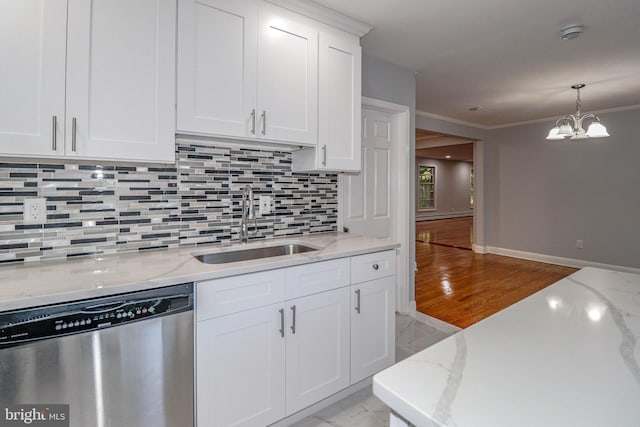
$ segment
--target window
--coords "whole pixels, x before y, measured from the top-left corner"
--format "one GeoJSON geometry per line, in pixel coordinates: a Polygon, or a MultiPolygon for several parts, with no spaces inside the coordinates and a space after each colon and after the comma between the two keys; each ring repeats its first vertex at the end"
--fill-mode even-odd
{"type": "Polygon", "coordinates": [[[435,210],[435,166],[423,166],[419,166],[418,185],[418,210],[435,210]]]}

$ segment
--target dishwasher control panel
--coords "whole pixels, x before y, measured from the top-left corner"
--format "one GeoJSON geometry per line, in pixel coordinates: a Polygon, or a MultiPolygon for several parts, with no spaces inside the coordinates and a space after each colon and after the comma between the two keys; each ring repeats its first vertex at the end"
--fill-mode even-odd
{"type": "Polygon", "coordinates": [[[35,340],[91,331],[143,320],[177,313],[193,309],[193,283],[156,289],[62,304],[18,310],[0,314],[0,348],[19,344],[35,340]]]}

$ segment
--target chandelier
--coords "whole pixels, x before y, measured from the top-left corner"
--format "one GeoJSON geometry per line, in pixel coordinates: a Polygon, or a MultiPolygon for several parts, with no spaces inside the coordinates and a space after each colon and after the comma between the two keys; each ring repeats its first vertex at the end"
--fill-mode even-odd
{"type": "Polygon", "coordinates": [[[605,126],[602,125],[598,116],[592,113],[583,114],[581,110],[580,89],[585,88],[585,84],[577,84],[570,87],[577,91],[576,112],[565,116],[558,119],[546,138],[549,140],[561,140],[566,138],[574,140],[581,139],[606,137],[610,136],[605,126]],[[584,119],[594,119],[585,131],[583,125],[584,119]]]}

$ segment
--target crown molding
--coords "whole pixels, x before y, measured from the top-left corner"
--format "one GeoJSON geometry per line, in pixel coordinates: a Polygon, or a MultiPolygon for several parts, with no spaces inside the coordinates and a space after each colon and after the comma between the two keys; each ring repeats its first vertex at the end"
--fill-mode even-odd
{"type": "MultiPolygon", "coordinates": [[[[531,120],[500,125],[490,126],[485,129],[489,130],[506,128],[524,125],[533,124],[544,122],[555,122],[560,116],[554,116],[545,118],[531,120]]],[[[640,104],[633,105],[599,110],[589,111],[595,115],[602,114],[618,112],[640,109],[640,104]]]]}
{"type": "Polygon", "coordinates": [[[490,129],[489,127],[475,123],[467,122],[460,120],[431,113],[422,111],[416,111],[416,116],[431,118],[451,123],[472,127],[484,130],[490,129]]]}
{"type": "Polygon", "coordinates": [[[355,35],[360,38],[365,35],[374,28],[370,25],[362,22],[337,12],[331,9],[316,3],[310,0],[265,0],[268,2],[290,10],[297,13],[355,35]]]}
{"type": "MultiPolygon", "coordinates": [[[[416,116],[420,116],[430,118],[432,118],[443,121],[477,128],[479,129],[488,130],[500,129],[525,125],[547,122],[552,122],[558,119],[559,116],[548,117],[519,122],[509,123],[498,125],[487,126],[460,120],[422,111],[416,111],[416,116]]],[[[602,114],[626,111],[640,109],[640,104],[635,104],[633,105],[590,111],[595,114],[602,114]]]]}

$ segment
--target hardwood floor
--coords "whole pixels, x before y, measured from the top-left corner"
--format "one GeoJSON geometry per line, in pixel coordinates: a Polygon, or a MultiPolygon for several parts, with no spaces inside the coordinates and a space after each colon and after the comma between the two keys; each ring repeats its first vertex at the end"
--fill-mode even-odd
{"type": "MultiPolygon", "coordinates": [[[[460,247],[453,247],[462,243],[462,235],[469,236],[470,225],[469,221],[438,220],[416,223],[417,240],[422,236],[429,236],[423,240],[433,242],[416,241],[416,256],[418,267],[416,274],[416,301],[418,311],[459,327],[465,328],[519,301],[576,271],[572,268],[489,254],[481,255],[460,247]],[[456,231],[454,223],[462,229],[456,231]]],[[[465,244],[470,247],[470,238],[465,244]]]]}
{"type": "Polygon", "coordinates": [[[422,221],[416,223],[416,240],[422,242],[468,249],[472,249],[473,229],[473,217],[460,217],[462,218],[444,219],[440,220],[422,221]]]}

